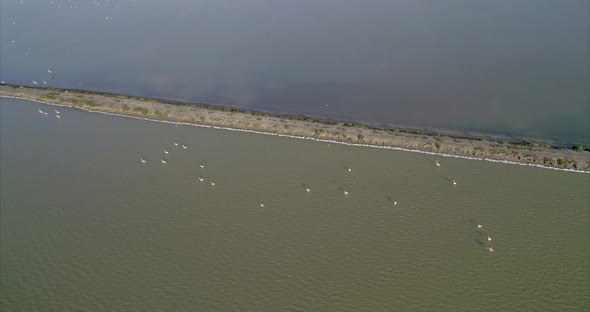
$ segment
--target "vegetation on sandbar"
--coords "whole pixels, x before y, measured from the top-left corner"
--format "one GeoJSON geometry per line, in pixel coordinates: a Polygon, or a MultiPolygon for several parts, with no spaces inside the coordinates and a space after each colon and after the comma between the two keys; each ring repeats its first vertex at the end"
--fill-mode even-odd
{"type": "Polygon", "coordinates": [[[137,107],[133,108],[134,113],[135,112],[138,112],[144,115],[145,116],[149,115],[149,110],[146,108],[138,107],[137,107]]]}

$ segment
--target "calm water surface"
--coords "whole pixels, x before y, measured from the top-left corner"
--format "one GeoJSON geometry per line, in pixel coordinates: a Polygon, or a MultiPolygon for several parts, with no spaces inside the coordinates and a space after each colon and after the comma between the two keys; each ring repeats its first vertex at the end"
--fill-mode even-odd
{"type": "Polygon", "coordinates": [[[2,99],[0,107],[0,304],[3,311],[59,310],[284,311],[588,311],[590,282],[590,211],[590,175],[405,153],[211,129],[155,123],[63,109],[58,120],[51,107],[19,100],[2,99]],[[186,150],[173,145],[174,139],[189,146],[186,150]],[[47,117],[38,113],[37,108],[51,112],[47,117]],[[490,255],[487,245],[497,250],[490,255]]]}
{"type": "Polygon", "coordinates": [[[30,85],[47,79],[50,86],[81,88],[231,105],[242,107],[397,125],[546,137],[589,145],[590,138],[590,2],[586,0],[485,1],[475,0],[380,1],[299,0],[295,1],[258,0],[109,0],[1,0],[0,5],[0,78],[8,82],[30,85]],[[49,79],[48,67],[54,70],[55,79],[49,79]]]}

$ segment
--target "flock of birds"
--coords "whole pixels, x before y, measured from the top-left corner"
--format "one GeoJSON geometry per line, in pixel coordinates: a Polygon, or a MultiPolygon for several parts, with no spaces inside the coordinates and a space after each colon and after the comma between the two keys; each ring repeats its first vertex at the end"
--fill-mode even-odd
{"type": "MultiPolygon", "coordinates": [[[[477,226],[477,232],[482,233],[483,226],[479,223],[477,226]]],[[[485,248],[491,253],[492,253],[496,250],[490,245],[485,248]]],[[[198,176],[197,178],[199,182],[203,183],[206,180],[202,176],[198,176]]],[[[146,159],[140,156],[140,161],[143,165],[147,163],[146,159]]],[[[169,155],[169,150],[164,147],[163,151],[165,155],[169,155]]],[[[161,160],[162,165],[168,163],[164,156],[161,160]]],[[[305,192],[309,192],[312,190],[308,186],[304,186],[305,192]]],[[[265,207],[265,203],[259,200],[259,207],[265,207]]],[[[349,195],[349,191],[342,189],[344,196],[349,195]]],[[[199,166],[202,170],[205,168],[205,164],[200,162],[199,166]]],[[[434,164],[438,167],[442,166],[437,159],[434,164]]],[[[492,239],[488,234],[487,239],[488,243],[491,243],[492,239]]],[[[173,141],[173,145],[177,147],[180,144],[176,141],[173,141]]],[[[452,185],[456,187],[457,183],[456,180],[452,180],[452,185]]],[[[213,180],[209,181],[211,186],[215,186],[215,182],[213,180]]],[[[181,144],[182,149],[187,149],[187,145],[181,144]]],[[[352,172],[352,168],[346,167],[347,172],[352,172]]],[[[393,205],[397,205],[399,203],[395,200],[393,200],[393,205]]]]}
{"type": "MultiPolygon", "coordinates": [[[[189,147],[185,144],[181,144],[177,141],[173,141],[173,145],[177,147],[178,146],[180,145],[182,149],[186,150],[189,147]]],[[[140,157],[140,162],[143,164],[147,163],[147,161],[144,157],[140,157]]],[[[167,161],[165,157],[164,157],[159,160],[163,164],[167,164],[167,161]]],[[[165,148],[164,147],[163,151],[165,155],[169,155],[169,150],[165,148]]],[[[203,182],[206,180],[201,176],[199,176],[198,179],[199,182],[203,182]]],[[[199,166],[202,170],[203,169],[205,168],[205,164],[200,162],[199,166]]],[[[213,180],[209,181],[209,182],[211,186],[215,186],[215,182],[213,180]]],[[[263,206],[262,202],[260,206],[263,206]]]]}
{"type": "MultiPolygon", "coordinates": [[[[491,246],[492,238],[490,235],[487,235],[488,246],[485,248],[491,253],[495,252],[494,248],[491,246]]],[[[483,225],[479,224],[477,226],[477,233],[483,233],[483,225]]],[[[259,207],[265,207],[265,203],[259,200],[259,207]]],[[[147,162],[142,156],[139,161],[143,164],[147,162]]],[[[204,178],[201,176],[199,176],[198,179],[199,182],[204,182],[204,178]]],[[[200,168],[204,170],[205,166],[202,162],[199,164],[200,168]]],[[[310,193],[311,189],[309,187],[305,186],[305,191],[310,193]]],[[[343,190],[343,193],[345,196],[349,194],[348,190],[343,190]]],[[[167,162],[165,158],[162,158],[161,161],[165,165],[167,162]]],[[[210,184],[211,186],[215,186],[215,182],[211,179],[210,184]]],[[[438,167],[440,167],[440,163],[436,159],[435,164],[438,167]]],[[[173,141],[174,146],[178,146],[179,142],[173,141]]],[[[352,168],[347,167],[347,172],[352,172],[352,168]]],[[[166,149],[164,149],[164,154],[168,154],[170,152],[166,149]]],[[[458,185],[454,179],[452,182],[454,186],[458,185]]],[[[185,149],[188,147],[182,143],[182,148],[185,149]]],[[[394,200],[392,204],[397,205],[397,201],[394,200]]]]}
{"type": "MultiPolygon", "coordinates": [[[[61,118],[61,112],[59,110],[55,110],[55,114],[56,118],[61,118]]],[[[41,110],[43,109],[38,109],[38,112],[43,115],[46,116],[48,115],[48,112],[41,110]]]]}
{"type": "MultiPolygon", "coordinates": [[[[482,233],[483,229],[483,226],[480,224],[478,224],[477,227],[477,231],[481,233],[482,233]]],[[[486,247],[487,250],[492,253],[495,251],[493,247],[490,245],[486,247]]],[[[492,237],[489,235],[487,235],[487,238],[488,244],[491,244],[492,240],[492,237]]]]}
{"type": "MultiPolygon", "coordinates": [[[[490,235],[487,235],[487,239],[488,245],[486,248],[491,254],[496,250],[491,246],[492,238],[490,235]]],[[[189,147],[185,144],[182,144],[176,141],[173,141],[173,145],[176,147],[181,147],[181,149],[185,150],[189,147]]],[[[483,227],[480,223],[477,226],[477,232],[483,235],[483,227]]],[[[46,117],[49,113],[39,108],[38,112],[46,117]]],[[[144,157],[140,157],[140,164],[145,164],[148,162],[144,157]]],[[[61,118],[61,112],[56,109],[55,114],[56,118],[61,118]]],[[[167,164],[167,160],[165,156],[160,159],[161,164],[167,164]]],[[[200,183],[205,182],[204,176],[198,176],[197,178],[200,183]]],[[[163,150],[164,155],[167,155],[171,152],[165,147],[163,150]]],[[[345,189],[341,189],[344,195],[345,196],[349,195],[349,191],[345,189]]],[[[309,187],[304,185],[305,192],[311,192],[311,189],[309,187]]],[[[209,183],[212,187],[216,185],[215,181],[211,180],[210,179],[209,183]]],[[[199,166],[201,169],[205,169],[205,164],[200,162],[199,166]]],[[[438,160],[435,160],[435,166],[440,167],[441,165],[438,160]]],[[[345,167],[348,173],[352,172],[352,167],[345,167]]],[[[265,207],[264,202],[260,201],[259,204],[260,207],[265,207]]],[[[456,186],[457,184],[456,180],[452,180],[452,185],[456,186]]],[[[395,200],[392,200],[394,206],[399,203],[395,200]]],[[[52,73],[51,68],[49,71],[50,75],[52,73]]]]}
{"type": "MultiPolygon", "coordinates": [[[[93,9],[97,9],[101,8],[105,10],[105,14],[115,13],[125,2],[132,3],[136,3],[138,0],[130,0],[124,1],[110,0],[94,1],[87,3],[74,0],[55,0],[46,2],[51,8],[72,9],[78,9],[82,5],[88,5],[93,9]]],[[[20,42],[25,42],[26,40],[21,41],[19,37],[8,38],[9,45],[6,45],[12,48],[23,47],[20,42]]],[[[35,79],[29,81],[34,86],[46,85],[50,84],[48,79],[35,79]]],[[[30,56],[33,51],[28,48],[24,48],[24,56],[30,56]]],[[[21,24],[21,21],[14,20],[10,23],[15,26],[21,24]]],[[[49,79],[53,79],[52,70],[48,68],[49,75],[50,75],[49,79]]],[[[22,0],[18,0],[15,2],[22,5],[26,2],[22,0]]],[[[109,22],[110,18],[109,16],[104,16],[104,21],[109,22]]],[[[6,84],[6,81],[0,81],[1,84],[6,84]]],[[[83,84],[79,83],[79,87],[83,84]]],[[[11,36],[10,34],[5,37],[11,36]]]]}

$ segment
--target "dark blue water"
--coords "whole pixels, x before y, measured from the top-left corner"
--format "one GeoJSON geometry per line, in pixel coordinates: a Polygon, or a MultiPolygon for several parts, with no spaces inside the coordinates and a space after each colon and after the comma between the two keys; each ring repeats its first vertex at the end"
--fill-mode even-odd
{"type": "Polygon", "coordinates": [[[587,0],[485,1],[460,0],[454,1],[275,1],[183,0],[93,1],[3,0],[0,4],[0,78],[6,82],[31,85],[33,80],[53,86],[80,88],[230,105],[402,126],[436,128],[550,138],[575,143],[590,144],[590,47],[590,5],[587,0]],[[55,79],[49,79],[47,68],[53,68],[55,79]]]}

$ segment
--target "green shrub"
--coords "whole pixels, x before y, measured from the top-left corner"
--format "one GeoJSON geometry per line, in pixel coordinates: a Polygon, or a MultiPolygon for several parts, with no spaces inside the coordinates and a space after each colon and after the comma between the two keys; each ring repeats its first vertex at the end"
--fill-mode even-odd
{"type": "Polygon", "coordinates": [[[199,119],[199,120],[201,123],[205,123],[206,119],[204,116],[201,116],[199,119]]]}
{"type": "Polygon", "coordinates": [[[191,120],[192,123],[195,123],[196,122],[196,118],[194,117],[192,117],[191,120]]]}
{"type": "Polygon", "coordinates": [[[358,140],[362,142],[362,141],[366,140],[365,139],[364,135],[360,134],[359,133],[357,137],[358,139],[358,140]]]}
{"type": "Polygon", "coordinates": [[[564,167],[566,167],[569,163],[569,161],[565,159],[559,158],[557,160],[558,165],[564,167]]]}
{"type": "Polygon", "coordinates": [[[580,145],[576,146],[575,147],[574,145],[573,150],[577,152],[582,152],[584,150],[582,146],[580,145]]]}
{"type": "Polygon", "coordinates": [[[288,130],[290,127],[289,125],[284,125],[284,129],[288,130]]]}
{"type": "Polygon", "coordinates": [[[163,119],[168,118],[168,114],[165,112],[161,112],[157,110],[154,113],[154,114],[157,118],[161,118],[163,119]]]}
{"type": "Polygon", "coordinates": [[[134,113],[135,112],[138,112],[146,116],[149,114],[149,110],[145,108],[137,107],[133,108],[134,113]]]}
{"type": "Polygon", "coordinates": [[[318,136],[324,134],[325,132],[325,130],[321,129],[315,129],[314,131],[314,135],[318,136]]]}
{"type": "Polygon", "coordinates": [[[48,93],[50,94],[45,94],[41,96],[43,99],[54,100],[58,97],[57,96],[55,93],[48,93]]]}
{"type": "Polygon", "coordinates": [[[97,107],[102,105],[94,101],[90,100],[83,100],[80,102],[84,105],[92,107],[97,107]]]}
{"type": "Polygon", "coordinates": [[[123,104],[122,110],[126,112],[130,111],[130,107],[129,106],[125,104],[124,106],[123,104]]]}

